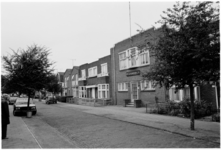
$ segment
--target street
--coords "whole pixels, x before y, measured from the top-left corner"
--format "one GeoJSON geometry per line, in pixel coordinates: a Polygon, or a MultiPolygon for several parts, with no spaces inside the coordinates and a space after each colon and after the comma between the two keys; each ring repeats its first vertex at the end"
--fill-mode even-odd
{"type": "MultiPolygon", "coordinates": [[[[61,103],[48,105],[43,102],[45,101],[40,102],[36,100],[35,101],[37,108],[37,114],[31,118],[28,118],[24,115],[20,115],[15,117],[22,117],[22,119],[27,126],[30,131],[38,144],[39,147],[44,148],[214,148],[214,147],[218,148],[219,144],[203,140],[195,139],[177,134],[174,134],[169,132],[130,123],[112,119],[101,116],[86,113],[72,107],[66,107],[69,105],[75,105],[73,104],[67,104],[61,103]]],[[[16,146],[12,147],[4,146],[5,141],[3,141],[2,148],[15,148],[16,146]]],[[[11,119],[15,116],[12,115],[12,105],[10,105],[10,109],[11,113],[10,115],[11,119]]],[[[14,137],[10,137],[10,131],[8,133],[9,139],[14,137]]],[[[19,146],[16,148],[20,148],[19,146]]]]}

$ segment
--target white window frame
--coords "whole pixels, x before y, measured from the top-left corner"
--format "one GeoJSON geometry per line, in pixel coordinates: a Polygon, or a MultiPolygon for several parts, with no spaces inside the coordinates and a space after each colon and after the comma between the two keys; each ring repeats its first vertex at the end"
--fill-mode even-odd
{"type": "Polygon", "coordinates": [[[140,49],[139,56],[139,65],[142,66],[149,65],[150,63],[150,59],[149,50],[147,49],[142,49],[141,51],[140,49]],[[148,60],[143,60],[143,58],[146,58],[148,60]],[[146,61],[144,64],[143,61],[146,61]]]}
{"type": "Polygon", "coordinates": [[[141,80],[140,83],[141,91],[146,91],[155,90],[155,88],[153,84],[153,81],[143,80],[141,80]]]}
{"type": "Polygon", "coordinates": [[[78,85],[78,74],[75,75],[75,81],[77,87],[78,85]]]}
{"type": "Polygon", "coordinates": [[[72,87],[75,86],[75,81],[72,81],[72,87]]]}
{"type": "Polygon", "coordinates": [[[73,97],[78,97],[78,89],[79,88],[75,87],[73,89],[73,97]]]}
{"type": "Polygon", "coordinates": [[[118,91],[128,91],[128,89],[129,83],[127,82],[121,82],[123,83],[118,83],[118,91]]]}
{"type": "Polygon", "coordinates": [[[92,67],[88,69],[88,77],[92,77],[97,76],[97,66],[93,67],[92,67]]]}
{"type": "Polygon", "coordinates": [[[109,84],[98,84],[98,99],[108,99],[109,97],[109,92],[110,94],[109,89],[109,84]],[[105,92],[105,96],[104,97],[103,92],[105,92]]]}
{"type": "Polygon", "coordinates": [[[133,47],[127,50],[128,52],[128,67],[130,68],[139,66],[139,61],[138,48],[137,47],[133,47]],[[132,49],[134,51],[132,56],[132,49]]]}
{"type": "Polygon", "coordinates": [[[86,78],[86,72],[84,68],[82,71],[81,69],[81,78],[86,78]]]}
{"type": "Polygon", "coordinates": [[[108,74],[108,64],[107,63],[103,63],[102,65],[101,63],[101,75],[105,75],[108,74]]]}
{"type": "Polygon", "coordinates": [[[126,50],[124,51],[123,51],[119,53],[118,52],[119,58],[119,69],[122,70],[129,68],[128,67],[128,60],[127,56],[128,58],[127,50],[126,50]],[[120,57],[124,54],[122,53],[125,53],[125,57],[120,57]]]}
{"type": "Polygon", "coordinates": [[[79,86],[79,91],[78,89],[79,93],[79,98],[86,98],[87,96],[86,90],[86,86],[79,86]]]}
{"type": "Polygon", "coordinates": [[[149,65],[150,63],[150,58],[149,49],[145,48],[141,50],[138,49],[138,47],[132,47],[128,49],[118,53],[119,57],[119,70],[123,70],[135,67],[139,67],[149,65]],[[131,55],[132,51],[134,55],[131,55]],[[145,58],[145,63],[144,61],[145,58]]]}
{"type": "MultiPolygon", "coordinates": [[[[173,90],[175,91],[175,86],[172,86],[169,90],[169,99],[172,100],[179,102],[184,100],[186,98],[190,98],[190,92],[188,96],[185,96],[185,89],[186,91],[189,87],[187,86],[186,85],[184,89],[179,89],[178,88],[177,93],[174,93],[173,90]],[[171,94],[177,94],[178,92],[179,96],[179,99],[173,99],[174,96],[171,94]]],[[[194,99],[196,100],[200,100],[200,95],[199,91],[200,93],[200,89],[197,85],[197,87],[194,87],[194,99]]]]}

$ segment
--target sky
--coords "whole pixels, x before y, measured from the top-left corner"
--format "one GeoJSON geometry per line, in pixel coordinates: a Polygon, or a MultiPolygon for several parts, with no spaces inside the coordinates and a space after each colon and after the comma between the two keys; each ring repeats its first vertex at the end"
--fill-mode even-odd
{"type": "MultiPolygon", "coordinates": [[[[90,63],[96,61],[100,58],[105,56],[110,55],[110,49],[117,43],[130,37],[130,31],[132,36],[138,33],[142,26],[145,30],[154,26],[159,27],[160,25],[154,23],[161,19],[162,13],[175,4],[175,1],[158,1],[154,2],[148,1],[142,1],[138,2],[134,1],[130,1],[130,6],[131,22],[129,18],[129,1],[123,1],[119,2],[115,1],[104,2],[86,1],[81,2],[79,1],[53,1],[19,2],[14,2],[1,2],[1,56],[3,56],[12,54],[12,50],[25,49],[29,46],[36,44],[50,49],[50,54],[49,58],[54,64],[55,73],[58,72],[65,72],[66,69],[70,69],[74,66],[79,66],[86,63],[90,63]]],[[[4,70],[1,66],[1,73],[4,74],[4,70]]]]}

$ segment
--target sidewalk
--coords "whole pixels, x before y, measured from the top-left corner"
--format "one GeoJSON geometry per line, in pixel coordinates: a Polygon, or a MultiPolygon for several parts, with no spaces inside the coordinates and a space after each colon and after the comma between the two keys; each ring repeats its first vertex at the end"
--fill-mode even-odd
{"type": "Polygon", "coordinates": [[[9,139],[2,140],[2,148],[5,149],[10,149],[17,148],[15,149],[32,148],[36,149],[47,148],[77,148],[77,144],[70,141],[50,126],[44,122],[36,116],[31,118],[32,119],[24,117],[26,116],[19,117],[21,116],[15,117],[12,114],[12,108],[10,105],[10,124],[8,125],[7,136],[9,139]]]}
{"type": "Polygon", "coordinates": [[[194,131],[190,130],[190,119],[186,118],[175,117],[162,115],[152,114],[147,114],[145,108],[135,108],[131,107],[115,106],[95,107],[79,105],[63,103],[59,103],[63,105],[60,106],[68,107],[80,110],[87,113],[99,116],[102,116],[107,118],[119,120],[132,123],[139,125],[145,126],[158,129],[176,134],[179,134],[184,136],[191,137],[194,139],[199,139],[213,142],[218,143],[220,143],[220,123],[216,122],[210,122],[195,120],[195,129],[194,131]]]}
{"type": "Polygon", "coordinates": [[[2,140],[2,148],[22,148],[34,148],[39,149],[40,147],[33,136],[25,123],[22,119],[21,117],[12,117],[10,113],[10,124],[8,125],[7,136],[9,139],[2,140]]]}

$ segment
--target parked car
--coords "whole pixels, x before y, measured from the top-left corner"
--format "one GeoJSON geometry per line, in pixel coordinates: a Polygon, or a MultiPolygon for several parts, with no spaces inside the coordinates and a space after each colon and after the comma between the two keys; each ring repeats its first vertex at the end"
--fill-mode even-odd
{"type": "Polygon", "coordinates": [[[16,101],[18,97],[10,97],[9,100],[9,105],[12,104],[14,104],[16,101]]]}
{"type": "MultiPolygon", "coordinates": [[[[13,115],[15,116],[18,114],[16,113],[26,112],[28,111],[28,98],[18,98],[14,104],[13,107],[13,115]]],[[[29,105],[30,109],[29,110],[33,112],[32,113],[34,116],[37,112],[37,109],[35,104],[32,99],[30,99],[30,103],[29,105]]]]}
{"type": "Polygon", "coordinates": [[[48,96],[46,99],[46,104],[57,104],[57,99],[56,98],[52,96],[48,96]]]}

